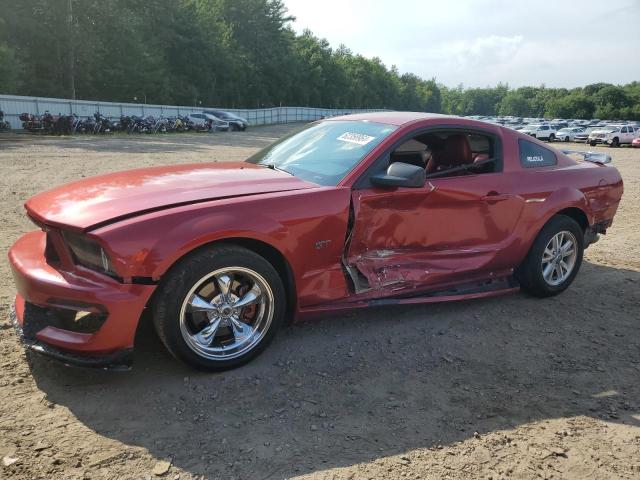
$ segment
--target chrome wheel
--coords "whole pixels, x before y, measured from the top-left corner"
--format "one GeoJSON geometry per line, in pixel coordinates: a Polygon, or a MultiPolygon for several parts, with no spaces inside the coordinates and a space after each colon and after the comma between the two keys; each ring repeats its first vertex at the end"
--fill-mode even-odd
{"type": "Polygon", "coordinates": [[[576,264],[576,260],[578,255],[576,238],[570,231],[561,231],[553,236],[547,244],[543,252],[542,259],[542,271],[543,277],[546,283],[552,286],[558,286],[568,279],[572,272],[576,264]]]}
{"type": "Polygon", "coordinates": [[[225,267],[205,275],[190,289],[183,301],[180,311],[180,330],[183,338],[191,350],[201,357],[212,360],[227,360],[236,358],[253,349],[267,333],[272,322],[274,314],[274,297],[272,289],[264,278],[253,270],[242,267],[225,267]]]}

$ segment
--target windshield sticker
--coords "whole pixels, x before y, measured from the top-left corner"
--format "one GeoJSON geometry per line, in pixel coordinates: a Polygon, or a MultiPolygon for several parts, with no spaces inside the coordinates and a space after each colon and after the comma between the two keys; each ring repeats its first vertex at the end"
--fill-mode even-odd
{"type": "Polygon", "coordinates": [[[363,146],[369,143],[375,139],[375,137],[359,133],[345,132],[337,138],[338,140],[359,145],[363,146]]]}

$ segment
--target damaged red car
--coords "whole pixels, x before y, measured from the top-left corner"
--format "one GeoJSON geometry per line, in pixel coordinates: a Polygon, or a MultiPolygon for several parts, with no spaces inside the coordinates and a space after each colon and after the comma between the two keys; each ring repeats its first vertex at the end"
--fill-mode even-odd
{"type": "Polygon", "coordinates": [[[164,345],[177,358],[199,369],[220,370],[242,365],[263,351],[284,323],[327,312],[381,305],[438,302],[491,296],[519,290],[541,297],[556,295],[571,285],[580,267],[585,249],[610,227],[623,192],[622,177],[606,155],[585,153],[578,159],[510,129],[463,118],[404,112],[388,112],[332,118],[311,124],[269,146],[242,163],[206,163],[140,169],[87,178],[37,195],[26,202],[27,214],[40,229],[24,235],[10,248],[9,257],[16,283],[15,326],[27,347],[71,364],[113,368],[131,365],[135,334],[143,312],[147,310],[164,345]]]}

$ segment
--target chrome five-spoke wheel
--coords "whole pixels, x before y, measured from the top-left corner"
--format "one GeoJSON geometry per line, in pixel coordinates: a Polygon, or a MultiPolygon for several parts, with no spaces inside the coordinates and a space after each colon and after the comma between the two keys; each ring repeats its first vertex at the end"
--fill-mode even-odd
{"type": "Polygon", "coordinates": [[[574,235],[568,231],[560,231],[550,239],[545,248],[542,257],[542,271],[544,279],[549,285],[554,286],[562,284],[571,274],[575,265],[577,256],[576,239],[574,235]]]}
{"type": "Polygon", "coordinates": [[[197,368],[213,371],[227,370],[244,364],[262,352],[274,337],[284,321],[287,305],[286,291],[280,273],[268,260],[254,251],[237,245],[221,244],[203,248],[187,256],[175,265],[165,277],[155,295],[153,306],[153,321],[160,338],[172,355],[197,368]]]}
{"type": "Polygon", "coordinates": [[[260,274],[250,269],[241,267],[226,267],[207,274],[196,283],[187,294],[183,301],[180,313],[180,330],[185,342],[197,354],[207,359],[232,359],[240,356],[253,348],[262,338],[268,330],[273,318],[274,303],[272,289],[260,274]]]}

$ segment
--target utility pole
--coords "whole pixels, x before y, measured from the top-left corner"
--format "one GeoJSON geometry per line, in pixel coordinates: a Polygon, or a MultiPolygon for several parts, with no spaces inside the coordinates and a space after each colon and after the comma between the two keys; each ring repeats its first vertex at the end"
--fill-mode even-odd
{"type": "Polygon", "coordinates": [[[73,33],[73,21],[72,0],[68,0],[68,37],[69,41],[68,50],[68,66],[70,82],[69,83],[71,99],[76,100],[75,79],[75,47],[74,43],[75,37],[73,33]]]}

